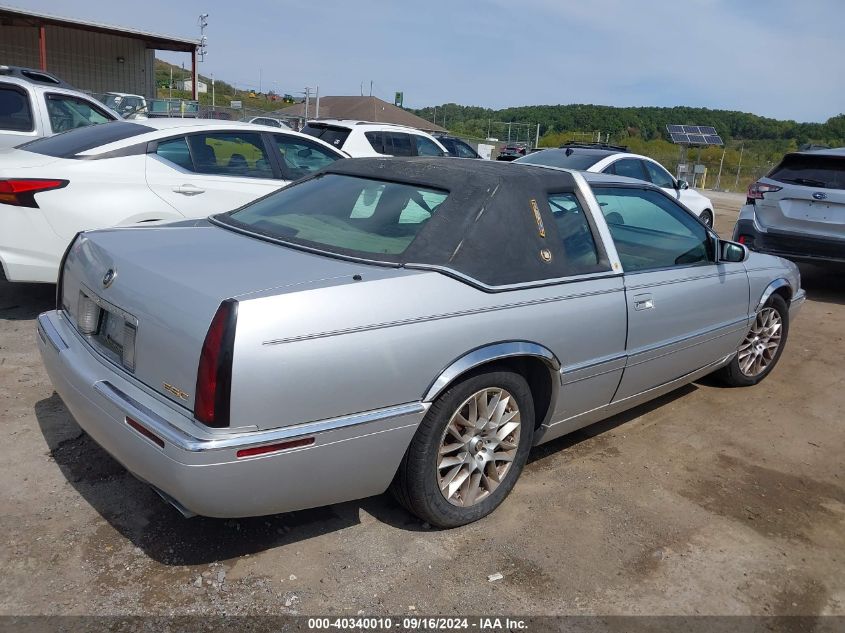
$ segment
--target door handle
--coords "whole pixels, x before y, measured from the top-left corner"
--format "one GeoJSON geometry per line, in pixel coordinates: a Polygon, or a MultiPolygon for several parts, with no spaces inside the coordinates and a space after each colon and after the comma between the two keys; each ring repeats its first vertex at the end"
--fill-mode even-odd
{"type": "Polygon", "coordinates": [[[195,186],[191,184],[182,184],[184,185],[173,187],[173,192],[188,196],[198,195],[199,194],[204,193],[205,190],[195,186]]]}
{"type": "Polygon", "coordinates": [[[643,294],[639,295],[636,295],[633,297],[634,309],[638,311],[650,309],[654,309],[654,302],[652,296],[649,294],[643,294]]]}

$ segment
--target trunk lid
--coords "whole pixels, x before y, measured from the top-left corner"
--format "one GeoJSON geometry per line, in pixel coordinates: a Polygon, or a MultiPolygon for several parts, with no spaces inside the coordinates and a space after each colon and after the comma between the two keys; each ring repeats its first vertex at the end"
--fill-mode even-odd
{"type": "Polygon", "coordinates": [[[44,166],[58,161],[63,159],[18,149],[4,149],[0,151],[0,178],[9,178],[18,177],[23,178],[37,176],[41,176],[44,174],[32,174],[27,172],[31,169],[44,166]]]}
{"type": "Polygon", "coordinates": [[[757,220],[767,229],[824,238],[845,239],[845,156],[841,157],[821,154],[792,154],[786,156],[780,165],[766,178],[762,178],[760,182],[781,187],[779,191],[766,192],[762,200],[755,201],[757,220]]]}
{"type": "Polygon", "coordinates": [[[80,293],[90,297],[99,309],[86,339],[96,351],[122,368],[121,352],[130,342],[123,328],[125,321],[136,326],[134,345],[134,378],[186,409],[192,410],[201,348],[212,319],[222,300],[232,298],[243,301],[260,294],[281,294],[318,282],[354,283],[352,276],[371,266],[304,252],[270,243],[215,226],[204,220],[191,220],[152,227],[127,227],[84,233],[78,238],[68,254],[62,279],[62,306],[78,329],[85,335],[86,328],[80,326],[80,293]]]}

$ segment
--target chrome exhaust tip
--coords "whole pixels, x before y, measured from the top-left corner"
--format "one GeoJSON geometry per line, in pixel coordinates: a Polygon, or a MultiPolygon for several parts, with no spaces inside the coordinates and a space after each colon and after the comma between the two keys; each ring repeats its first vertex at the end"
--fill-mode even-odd
{"type": "Polygon", "coordinates": [[[165,501],[177,510],[185,518],[191,518],[197,516],[197,514],[189,510],[175,499],[166,493],[154,486],[150,487],[165,501]]]}

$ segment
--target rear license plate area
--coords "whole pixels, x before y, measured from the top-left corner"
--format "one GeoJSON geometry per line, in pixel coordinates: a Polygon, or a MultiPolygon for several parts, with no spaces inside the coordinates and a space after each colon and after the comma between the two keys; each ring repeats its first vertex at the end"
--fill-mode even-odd
{"type": "Polygon", "coordinates": [[[122,358],[124,344],[125,322],[123,317],[107,310],[103,308],[99,328],[95,337],[101,345],[118,356],[122,358]]]}

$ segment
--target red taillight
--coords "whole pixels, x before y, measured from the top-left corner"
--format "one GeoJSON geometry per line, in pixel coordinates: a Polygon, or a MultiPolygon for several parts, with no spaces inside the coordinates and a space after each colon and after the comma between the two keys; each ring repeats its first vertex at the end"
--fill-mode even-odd
{"type": "Polygon", "coordinates": [[[750,185],[747,192],[747,200],[762,200],[765,193],[780,191],[782,187],[759,182],[755,182],[750,185]]]}
{"type": "Polygon", "coordinates": [[[0,203],[18,206],[22,206],[38,208],[37,204],[34,197],[36,193],[62,188],[66,186],[69,181],[57,179],[0,179],[0,203]]]}
{"type": "Polygon", "coordinates": [[[737,241],[741,244],[745,245],[747,241],[747,237],[744,235],[740,235],[737,241]]]}
{"type": "Polygon", "coordinates": [[[211,427],[224,427],[229,425],[233,352],[237,314],[237,301],[228,298],[219,307],[213,318],[203,344],[198,369],[194,408],[194,415],[197,420],[211,427]]]}
{"type": "Polygon", "coordinates": [[[239,450],[235,453],[237,458],[243,458],[267,454],[281,451],[310,445],[314,443],[315,437],[309,437],[285,442],[253,447],[239,450]]]}

